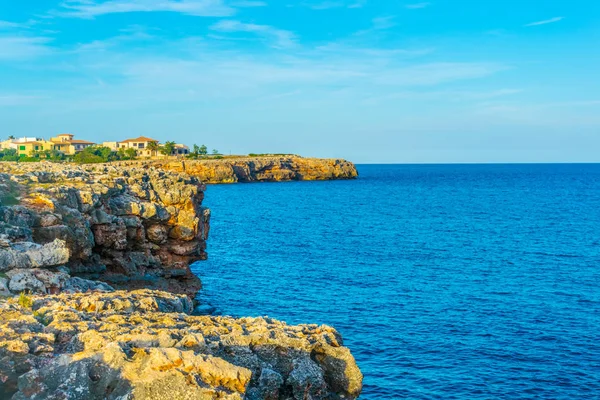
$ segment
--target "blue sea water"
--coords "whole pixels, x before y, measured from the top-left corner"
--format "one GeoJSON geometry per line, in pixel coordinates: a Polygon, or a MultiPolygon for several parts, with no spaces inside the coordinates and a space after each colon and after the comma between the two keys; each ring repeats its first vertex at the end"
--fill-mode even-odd
{"type": "Polygon", "coordinates": [[[267,315],[293,323],[319,323],[332,325],[341,332],[365,376],[363,399],[600,399],[600,165],[360,165],[358,181],[270,183],[208,186],[205,203],[213,212],[208,261],[193,266],[205,285],[200,299],[216,308],[216,313],[239,316],[267,315]]]}

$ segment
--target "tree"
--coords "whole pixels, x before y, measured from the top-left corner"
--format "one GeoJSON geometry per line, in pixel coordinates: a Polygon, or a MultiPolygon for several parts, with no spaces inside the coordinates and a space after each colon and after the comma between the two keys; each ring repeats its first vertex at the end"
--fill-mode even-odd
{"type": "Polygon", "coordinates": [[[172,155],[175,149],[175,142],[171,141],[167,141],[162,147],[160,150],[162,154],[168,156],[172,155]]]}
{"type": "Polygon", "coordinates": [[[7,138],[10,140],[14,140],[15,138],[15,136],[11,135],[7,138]]]}
{"type": "Polygon", "coordinates": [[[197,155],[196,156],[200,154],[200,147],[196,144],[194,144],[193,147],[193,154],[197,155]]]}
{"type": "Polygon", "coordinates": [[[147,147],[151,152],[152,155],[156,156],[156,155],[160,148],[158,142],[149,142],[147,147]]]}
{"type": "Polygon", "coordinates": [[[207,146],[203,145],[202,145],[199,150],[199,154],[202,155],[207,155],[208,153],[208,151],[207,146]]]}
{"type": "Polygon", "coordinates": [[[125,150],[125,154],[128,159],[133,160],[135,159],[137,155],[137,151],[133,148],[128,148],[125,150]]]}
{"type": "Polygon", "coordinates": [[[218,150],[214,149],[212,151],[213,156],[214,155],[218,155],[220,154],[218,150]]]}

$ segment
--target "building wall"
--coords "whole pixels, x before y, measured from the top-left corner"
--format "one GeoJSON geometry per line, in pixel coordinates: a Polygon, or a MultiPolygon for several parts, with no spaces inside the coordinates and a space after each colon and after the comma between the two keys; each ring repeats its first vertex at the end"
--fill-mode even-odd
{"type": "MultiPolygon", "coordinates": [[[[155,152],[148,149],[148,144],[151,142],[118,142],[118,149],[125,149],[132,148],[136,150],[138,157],[146,158],[154,156],[155,152]]],[[[158,150],[156,153],[159,153],[158,150]]]]}

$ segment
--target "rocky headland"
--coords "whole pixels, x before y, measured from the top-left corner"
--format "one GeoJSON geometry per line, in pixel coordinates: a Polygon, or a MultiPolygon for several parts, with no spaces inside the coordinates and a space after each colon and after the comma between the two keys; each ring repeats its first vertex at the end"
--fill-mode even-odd
{"type": "Polygon", "coordinates": [[[202,285],[189,269],[190,263],[206,258],[206,242],[209,230],[210,211],[202,206],[205,186],[196,176],[148,165],[101,164],[80,166],[44,163],[28,164],[0,163],[0,399],[356,399],[362,389],[362,375],[341,337],[333,328],[313,325],[290,326],[269,318],[238,318],[210,316],[193,316],[193,298],[202,285]]]}
{"type": "Polygon", "coordinates": [[[169,161],[153,161],[148,164],[167,170],[178,172],[184,172],[199,179],[203,182],[210,184],[229,183],[272,182],[293,181],[338,180],[349,179],[354,179],[358,177],[358,173],[354,164],[348,161],[340,159],[328,159],[306,158],[295,156],[266,156],[262,157],[245,157],[201,160],[169,161]]]}
{"type": "Polygon", "coordinates": [[[0,163],[0,273],[6,274],[11,292],[56,293],[61,290],[66,273],[81,278],[103,281],[116,288],[148,287],[194,296],[201,286],[199,279],[189,270],[189,264],[206,258],[206,241],[208,237],[210,211],[202,206],[205,187],[197,178],[151,168],[139,168],[100,164],[79,166],[47,163],[0,163]]]}

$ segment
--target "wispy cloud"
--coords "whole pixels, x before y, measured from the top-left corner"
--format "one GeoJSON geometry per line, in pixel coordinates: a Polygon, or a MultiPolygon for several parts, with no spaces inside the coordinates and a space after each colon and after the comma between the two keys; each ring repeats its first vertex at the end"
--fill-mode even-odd
{"type": "Polygon", "coordinates": [[[564,19],[564,17],[555,17],[550,19],[534,22],[524,25],[525,27],[529,27],[543,25],[558,22],[564,19]]]}
{"type": "Polygon", "coordinates": [[[47,46],[51,39],[44,37],[33,37],[11,36],[0,36],[0,60],[20,60],[33,58],[50,53],[51,49],[47,46]]]}
{"type": "Polygon", "coordinates": [[[348,8],[352,9],[357,8],[362,8],[366,4],[366,0],[357,0],[351,1],[337,0],[328,0],[330,1],[310,2],[304,2],[299,5],[310,8],[314,10],[326,10],[338,8],[348,8]]]}
{"type": "Polygon", "coordinates": [[[246,32],[255,34],[270,41],[273,47],[280,48],[285,48],[295,46],[296,37],[293,32],[276,28],[268,25],[262,25],[250,23],[245,23],[234,20],[223,20],[209,27],[211,29],[220,32],[246,32]]]}
{"type": "Polygon", "coordinates": [[[427,7],[431,5],[431,3],[429,2],[419,2],[421,3],[417,3],[409,4],[405,5],[405,8],[410,9],[422,9],[427,7]]]}
{"type": "Polygon", "coordinates": [[[0,29],[9,29],[18,28],[22,26],[22,24],[12,22],[8,21],[0,20],[0,29]]]}
{"type": "MultiPolygon", "coordinates": [[[[97,16],[108,14],[136,12],[174,12],[197,16],[229,16],[235,14],[235,9],[227,5],[221,0],[182,0],[178,1],[172,0],[121,0],[103,1],[81,0],[68,0],[61,4],[62,9],[58,12],[60,15],[79,18],[93,18],[97,16]]],[[[250,2],[255,6],[258,2],[250,2]]]]}
{"type": "Polygon", "coordinates": [[[481,78],[492,75],[510,68],[509,66],[503,64],[491,63],[475,63],[439,62],[412,66],[396,69],[389,70],[379,75],[375,80],[376,83],[387,85],[408,86],[425,86],[441,84],[449,82],[481,78]]]}
{"type": "Polygon", "coordinates": [[[360,30],[354,33],[353,36],[359,36],[357,37],[368,35],[379,32],[388,30],[396,26],[397,24],[395,21],[396,16],[383,16],[381,17],[376,17],[371,20],[371,26],[367,29],[360,30]]]}
{"type": "Polygon", "coordinates": [[[245,7],[249,8],[256,7],[264,7],[268,5],[267,3],[263,1],[245,0],[238,0],[240,1],[235,1],[231,3],[231,6],[236,7],[240,7],[244,8],[245,7]]]}

